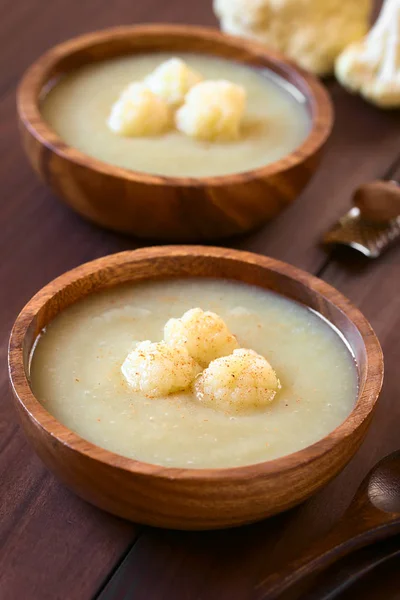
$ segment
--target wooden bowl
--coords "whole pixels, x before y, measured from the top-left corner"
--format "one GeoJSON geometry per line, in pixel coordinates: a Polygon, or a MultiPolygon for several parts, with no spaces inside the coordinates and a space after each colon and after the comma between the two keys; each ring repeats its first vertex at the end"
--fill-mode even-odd
{"type": "Polygon", "coordinates": [[[225,35],[215,30],[197,27],[170,25],[148,25],[116,28],[85,35],[56,46],[40,58],[25,74],[18,90],[17,99],[20,128],[24,147],[34,169],[46,183],[78,213],[101,226],[145,238],[188,242],[221,238],[245,232],[259,226],[276,215],[295,199],[308,182],[318,165],[321,150],[330,133],[333,119],[332,107],[328,94],[314,77],[302,71],[287,60],[258,44],[225,35]],[[272,70],[294,85],[306,98],[311,121],[311,128],[308,137],[297,149],[280,160],[255,170],[226,176],[198,178],[157,176],[116,167],[91,157],[64,143],[50,128],[40,114],[40,97],[50,81],[84,64],[122,55],[155,51],[205,53],[272,70]]]}
{"type": "Polygon", "coordinates": [[[45,464],[68,486],[84,499],[110,512],[130,520],[152,525],[180,529],[209,529],[235,526],[259,520],[294,506],[318,490],[343,468],[358,448],[368,428],[381,387],[383,375],[383,361],[379,342],[365,317],[332,287],[308,274],[276,260],[245,252],[207,247],[174,246],[143,249],[116,254],[93,261],[64,274],[39,291],[18,316],[11,335],[9,351],[9,370],[15,401],[25,432],[45,464]],[[300,451],[271,461],[238,468],[206,469],[172,468],[148,464],[118,455],[84,440],[61,424],[45,410],[31,391],[29,383],[29,357],[38,334],[62,310],[89,294],[123,283],[150,279],[193,276],[232,279],[270,289],[315,309],[339,329],[355,355],[359,379],[359,393],[355,407],[344,423],[320,441],[300,451]]]}

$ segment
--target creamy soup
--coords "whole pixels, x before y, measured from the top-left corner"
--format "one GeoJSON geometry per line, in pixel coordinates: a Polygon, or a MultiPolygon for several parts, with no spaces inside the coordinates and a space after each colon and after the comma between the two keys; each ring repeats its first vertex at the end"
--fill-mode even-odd
{"type": "Polygon", "coordinates": [[[149,54],[121,57],[81,67],[58,81],[42,99],[41,110],[46,121],[65,142],[87,154],[108,163],[138,171],[171,176],[193,176],[198,177],[241,172],[265,165],[281,158],[291,152],[303,142],[309,131],[310,123],[305,104],[305,98],[292,86],[270,71],[253,69],[227,60],[192,54],[180,55],[190,66],[208,79],[225,79],[244,86],[248,99],[240,140],[228,143],[214,143],[198,141],[173,130],[156,137],[122,137],[112,132],[107,125],[107,119],[113,104],[125,87],[134,80],[141,80],[162,62],[170,58],[170,54],[154,53],[149,54]]]}
{"type": "Polygon", "coordinates": [[[276,458],[301,449],[322,438],[343,422],[354,406],[357,394],[357,375],[353,357],[337,332],[313,311],[271,292],[237,282],[191,279],[151,282],[120,287],[91,296],[65,310],[51,322],[39,338],[32,356],[30,373],[32,390],[45,408],[67,427],[89,441],[117,453],[149,463],[179,467],[218,468],[252,464],[276,458]],[[282,385],[273,402],[264,409],[248,414],[233,416],[200,404],[190,390],[160,398],[149,398],[130,389],[121,373],[121,365],[137,341],[148,339],[155,341],[162,340],[164,323],[171,317],[178,317],[196,305],[222,316],[243,347],[251,348],[266,357],[276,371],[282,385]]]}

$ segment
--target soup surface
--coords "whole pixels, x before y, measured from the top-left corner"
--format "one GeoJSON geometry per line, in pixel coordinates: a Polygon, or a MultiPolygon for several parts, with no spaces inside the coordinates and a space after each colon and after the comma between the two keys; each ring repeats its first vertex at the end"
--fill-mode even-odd
{"type": "Polygon", "coordinates": [[[226,79],[245,87],[248,97],[246,113],[243,124],[243,135],[239,141],[227,143],[214,143],[198,141],[173,130],[162,135],[153,137],[122,137],[110,131],[106,122],[112,105],[126,86],[134,80],[141,80],[163,61],[172,56],[165,53],[154,53],[145,55],[121,57],[84,66],[61,79],[42,99],[41,110],[44,117],[53,130],[68,144],[102,161],[137,171],[173,176],[192,176],[199,177],[241,172],[268,164],[288,154],[303,142],[310,128],[310,120],[307,114],[304,97],[281,78],[269,71],[252,69],[230,61],[196,54],[184,54],[180,55],[192,68],[200,72],[206,79],[226,79]]]}
{"type": "Polygon", "coordinates": [[[324,437],[344,420],[354,407],[357,391],[357,374],[353,358],[339,335],[313,311],[271,292],[237,282],[216,280],[188,279],[152,282],[123,286],[91,296],[70,307],[53,320],[39,338],[32,356],[30,373],[32,390],[47,410],[66,426],[84,438],[111,451],[149,463],[180,467],[214,468],[247,465],[272,459],[301,449],[324,437]],[[232,416],[199,404],[190,391],[161,398],[150,399],[130,389],[121,374],[121,364],[140,339],[162,340],[164,323],[170,318],[180,316],[195,305],[220,314],[243,347],[251,348],[265,356],[277,372],[282,388],[268,407],[245,415],[232,416]]]}

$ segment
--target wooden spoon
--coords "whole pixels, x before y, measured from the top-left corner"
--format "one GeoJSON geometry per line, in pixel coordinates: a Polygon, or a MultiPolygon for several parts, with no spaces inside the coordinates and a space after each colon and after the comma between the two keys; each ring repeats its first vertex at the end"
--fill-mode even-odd
{"type": "Polygon", "coordinates": [[[353,207],[324,235],[324,243],[329,244],[348,246],[362,253],[369,258],[377,258],[387,249],[400,239],[400,186],[398,182],[377,180],[360,186],[352,196],[353,207]]]}
{"type": "Polygon", "coordinates": [[[280,598],[283,593],[290,590],[305,577],[316,574],[336,561],[356,549],[400,532],[400,450],[384,458],[373,467],[361,484],[353,500],[341,519],[336,525],[324,538],[317,541],[299,558],[290,563],[280,571],[275,573],[260,583],[257,587],[256,599],[273,600],[280,598]]]}
{"type": "Polygon", "coordinates": [[[375,223],[386,223],[394,219],[400,215],[400,185],[395,181],[382,181],[378,180],[360,186],[356,191],[353,197],[353,204],[359,208],[362,217],[366,220],[375,223]]]}

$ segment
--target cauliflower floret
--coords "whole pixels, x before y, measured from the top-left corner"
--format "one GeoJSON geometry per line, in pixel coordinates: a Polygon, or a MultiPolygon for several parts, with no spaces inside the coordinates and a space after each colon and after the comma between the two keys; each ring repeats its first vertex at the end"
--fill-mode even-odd
{"type": "Polygon", "coordinates": [[[140,391],[150,396],[157,397],[181,391],[189,387],[201,369],[189,355],[184,346],[175,347],[164,342],[153,343],[149,341],[143,341],[137,345],[135,349],[129,353],[122,365],[121,370],[129,386],[135,391],[140,391]]]}
{"type": "Polygon", "coordinates": [[[224,80],[217,81],[206,81],[199,83],[192,88],[186,96],[184,105],[176,112],[175,121],[177,129],[188,135],[201,140],[217,140],[228,141],[237,139],[239,136],[241,120],[245,109],[246,99],[246,93],[243,87],[224,80]]]}
{"type": "Polygon", "coordinates": [[[336,60],[335,71],[338,81],[351,91],[358,92],[367,99],[379,106],[385,108],[392,108],[400,106],[400,0],[386,0],[376,23],[367,36],[361,41],[350,45],[336,60]]]}
{"type": "Polygon", "coordinates": [[[319,75],[327,75],[333,72],[335,58],[350,43],[360,39],[367,33],[372,0],[214,0],[214,10],[220,21],[222,30],[228,33],[254,39],[285,54],[302,67],[319,75]]]}
{"type": "Polygon", "coordinates": [[[203,367],[207,366],[211,361],[219,357],[230,354],[234,349],[239,347],[237,340],[231,333],[223,320],[217,314],[208,311],[206,312],[199,308],[195,308],[187,311],[180,319],[170,319],[166,324],[164,328],[164,338],[167,343],[185,347],[190,356],[203,367]]]}
{"type": "Polygon", "coordinates": [[[267,406],[274,398],[281,386],[274,370],[266,359],[252,350],[244,349],[236,349],[231,355],[216,359],[208,366],[196,380],[195,389],[197,399],[202,403],[215,409],[230,413],[240,413],[267,406]]]}
{"type": "Polygon", "coordinates": [[[142,83],[131,83],[124,91],[112,107],[108,120],[108,125],[111,130],[116,133],[125,136],[150,136],[159,134],[165,131],[171,124],[171,116],[169,108],[165,101],[160,98],[149,89],[142,83]]]}
{"type": "Polygon", "coordinates": [[[153,93],[160,97],[171,106],[177,106],[183,103],[185,97],[189,90],[203,79],[201,75],[188,67],[184,61],[178,58],[171,58],[158,66],[153,72],[144,79],[144,83],[149,87],[153,93]]]}

